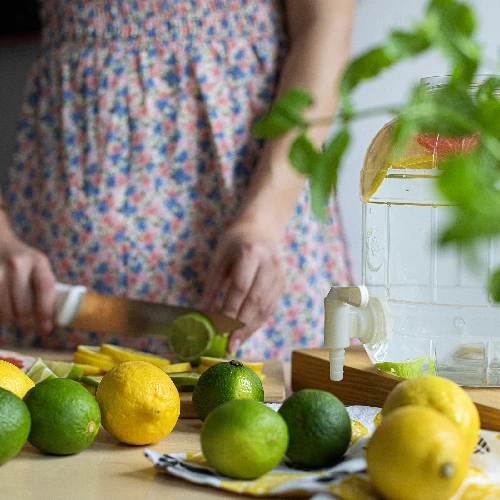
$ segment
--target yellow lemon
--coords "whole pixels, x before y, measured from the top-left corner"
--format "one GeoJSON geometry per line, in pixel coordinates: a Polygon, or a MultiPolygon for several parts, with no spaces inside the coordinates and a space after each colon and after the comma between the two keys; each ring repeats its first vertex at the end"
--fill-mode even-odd
{"type": "Polygon", "coordinates": [[[447,500],[457,491],[468,472],[469,452],[459,431],[452,421],[432,408],[417,406],[407,406],[394,411],[383,419],[368,442],[366,453],[368,472],[375,488],[387,500],[447,500]]]}
{"type": "Polygon", "coordinates": [[[104,375],[96,391],[96,399],[101,409],[103,427],[121,442],[136,445],[144,445],[157,442],[167,436],[173,429],[178,419],[180,412],[180,399],[178,391],[171,379],[163,370],[147,362],[141,361],[128,361],[119,364],[104,375]]]}
{"type": "Polygon", "coordinates": [[[10,391],[20,398],[24,397],[28,390],[34,387],[34,383],[23,371],[13,364],[3,360],[0,360],[0,387],[10,391]]]}
{"type": "Polygon", "coordinates": [[[459,385],[452,381],[441,377],[429,375],[423,375],[399,383],[389,394],[382,408],[382,414],[383,418],[399,407],[410,405],[415,405],[431,407],[449,418],[456,424],[464,438],[468,452],[472,452],[477,443],[480,427],[480,417],[477,409],[470,397],[459,385]]]}

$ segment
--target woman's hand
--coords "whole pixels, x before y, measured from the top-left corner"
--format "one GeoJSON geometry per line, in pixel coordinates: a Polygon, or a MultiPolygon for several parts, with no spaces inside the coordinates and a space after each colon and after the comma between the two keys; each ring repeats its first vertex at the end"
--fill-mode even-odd
{"type": "Polygon", "coordinates": [[[254,331],[258,329],[273,312],[284,290],[285,276],[276,243],[266,235],[264,230],[248,224],[235,224],[223,236],[210,263],[201,304],[202,308],[213,309],[219,292],[223,290],[223,302],[219,312],[244,322],[245,326],[232,333],[229,341],[228,350],[233,353],[237,351],[239,347],[254,331]]]}
{"type": "Polygon", "coordinates": [[[0,323],[39,323],[42,329],[47,332],[52,330],[54,319],[55,285],[56,281],[47,256],[41,252],[23,243],[18,238],[14,238],[0,248],[0,323]]]}

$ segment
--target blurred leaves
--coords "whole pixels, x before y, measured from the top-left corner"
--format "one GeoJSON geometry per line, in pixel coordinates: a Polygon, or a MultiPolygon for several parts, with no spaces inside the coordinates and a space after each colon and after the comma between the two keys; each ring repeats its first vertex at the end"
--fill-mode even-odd
{"type": "MultiPolygon", "coordinates": [[[[493,76],[478,85],[475,80],[482,56],[481,47],[474,38],[476,25],[474,12],[466,1],[450,0],[430,0],[421,20],[409,30],[397,30],[390,32],[384,42],[353,59],[345,70],[339,87],[340,107],[337,123],[338,131],[322,150],[318,150],[307,137],[307,130],[316,124],[304,118],[304,110],[313,103],[311,96],[303,90],[292,90],[277,100],[269,114],[256,124],[255,131],[259,137],[275,138],[295,129],[299,131],[289,153],[292,166],[310,180],[312,208],[317,217],[324,218],[327,201],[334,190],[340,166],[350,141],[352,121],[367,115],[366,111],[356,109],[352,99],[359,84],[375,78],[405,59],[410,59],[430,50],[438,51],[449,64],[447,84],[431,90],[424,85],[416,84],[403,105],[379,110],[398,117],[393,146],[396,154],[410,138],[419,133],[439,135],[446,137],[460,137],[475,134],[480,140],[472,153],[451,156],[443,160],[443,171],[438,180],[438,187],[450,204],[457,206],[450,224],[441,236],[441,244],[467,244],[472,248],[479,240],[500,236],[500,77],[493,76]]],[[[494,300],[500,301],[500,270],[497,270],[487,285],[494,300]]]]}

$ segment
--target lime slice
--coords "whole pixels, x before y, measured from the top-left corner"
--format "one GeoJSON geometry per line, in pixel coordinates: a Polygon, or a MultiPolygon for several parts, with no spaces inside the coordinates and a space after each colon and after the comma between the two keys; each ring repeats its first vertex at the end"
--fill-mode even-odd
{"type": "Polygon", "coordinates": [[[57,377],[62,378],[66,378],[74,380],[79,380],[83,375],[83,369],[76,364],[72,362],[56,361],[44,360],[44,362],[48,368],[54,372],[57,377]]]}
{"type": "Polygon", "coordinates": [[[385,362],[375,363],[375,367],[380,370],[403,378],[408,379],[416,377],[422,375],[424,371],[423,368],[425,358],[423,355],[422,357],[409,361],[394,363],[396,362],[385,362]]]}
{"type": "Polygon", "coordinates": [[[169,375],[179,392],[192,392],[200,376],[200,374],[196,372],[182,372],[178,373],[173,373],[169,375]]]}
{"type": "Polygon", "coordinates": [[[97,388],[103,376],[99,376],[95,375],[97,376],[82,376],[79,381],[84,384],[91,387],[96,388],[97,388]]]}
{"type": "Polygon", "coordinates": [[[228,332],[223,334],[218,334],[214,335],[208,349],[204,352],[203,356],[207,357],[222,358],[226,354],[227,350],[227,346],[229,338],[228,332]]]}
{"type": "Polygon", "coordinates": [[[199,313],[194,312],[180,316],[165,327],[165,331],[170,350],[175,357],[180,361],[195,361],[207,351],[211,344],[213,338],[217,333],[215,327],[208,318],[199,313]]]}
{"type": "Polygon", "coordinates": [[[44,380],[58,378],[56,374],[52,371],[40,357],[38,357],[34,364],[30,368],[27,372],[26,375],[36,384],[44,380]]]}
{"type": "Polygon", "coordinates": [[[102,344],[100,353],[110,356],[118,362],[132,361],[136,360],[148,362],[160,368],[170,365],[170,361],[167,359],[157,355],[141,351],[111,344],[102,344]]]}

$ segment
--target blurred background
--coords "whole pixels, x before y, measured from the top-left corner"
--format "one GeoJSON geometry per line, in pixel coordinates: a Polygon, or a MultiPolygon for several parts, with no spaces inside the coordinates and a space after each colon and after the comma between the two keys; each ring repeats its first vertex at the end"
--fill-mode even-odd
{"type": "MultiPolygon", "coordinates": [[[[38,53],[37,33],[36,0],[20,0],[9,6],[9,10],[17,10],[16,14],[0,16],[0,31],[0,188],[5,186],[6,169],[11,160],[17,122],[23,95],[24,86],[31,66],[38,53]]],[[[361,283],[361,260],[362,246],[361,203],[359,199],[359,174],[367,147],[376,133],[390,117],[382,115],[356,122],[352,143],[340,173],[338,187],[338,199],[352,261],[354,278],[357,284],[361,283]]],[[[383,40],[389,31],[393,29],[409,27],[420,18],[427,0],[414,0],[410,2],[387,0],[358,0],[353,37],[353,55],[357,55],[383,40]]],[[[421,77],[447,74],[447,66],[437,54],[429,53],[422,57],[402,64],[389,71],[373,82],[363,85],[355,97],[359,109],[403,102],[411,86],[415,85],[421,77]]],[[[498,21],[500,17],[500,2],[496,0],[470,0],[469,4],[476,10],[478,27],[478,39],[483,45],[488,62],[481,70],[486,73],[500,73],[499,62],[500,36],[498,30],[498,21]]]]}

